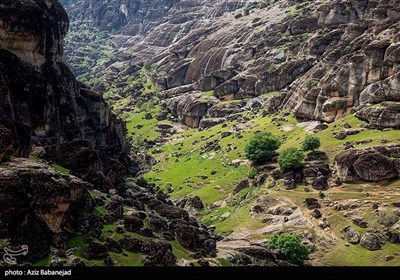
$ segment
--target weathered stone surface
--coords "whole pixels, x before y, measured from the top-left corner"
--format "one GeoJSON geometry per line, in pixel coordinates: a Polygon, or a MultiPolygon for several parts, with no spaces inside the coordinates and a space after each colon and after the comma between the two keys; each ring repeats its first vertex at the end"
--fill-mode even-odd
{"type": "Polygon", "coordinates": [[[190,218],[189,217],[188,213],[184,210],[178,207],[171,205],[163,204],[159,204],[161,205],[156,206],[155,210],[162,216],[171,219],[180,219],[187,220],[190,218]]]}
{"type": "Polygon", "coordinates": [[[89,242],[88,249],[83,252],[83,254],[86,258],[91,259],[105,259],[107,256],[108,258],[108,249],[105,245],[95,242],[89,242]]]}
{"type": "Polygon", "coordinates": [[[61,175],[55,170],[47,165],[26,159],[15,159],[0,166],[0,219],[2,223],[1,232],[17,244],[27,244],[32,252],[28,257],[33,260],[43,258],[48,255],[53,236],[63,234],[67,234],[80,231],[85,224],[86,219],[93,209],[91,197],[86,189],[87,183],[75,177],[67,175],[61,175]]]}
{"type": "Polygon", "coordinates": [[[368,250],[373,251],[375,251],[381,249],[381,246],[380,241],[377,235],[373,233],[365,233],[361,238],[360,242],[361,246],[368,250]]]}
{"type": "Polygon", "coordinates": [[[343,231],[346,235],[346,237],[349,243],[354,244],[358,244],[360,242],[361,236],[355,229],[349,226],[345,228],[344,227],[343,231]]]}
{"type": "Polygon", "coordinates": [[[132,232],[139,232],[140,230],[144,225],[143,221],[138,217],[135,215],[132,215],[124,217],[124,226],[125,230],[132,232]]]}
{"type": "Polygon", "coordinates": [[[7,158],[8,155],[11,154],[12,150],[13,146],[12,148],[13,142],[12,135],[11,131],[4,127],[5,126],[0,126],[0,163],[7,158]]]}
{"type": "Polygon", "coordinates": [[[356,115],[359,118],[368,122],[370,128],[375,128],[380,129],[389,128],[400,129],[400,104],[392,104],[387,106],[379,107],[371,107],[365,108],[357,112],[356,115]]]}
{"type": "Polygon", "coordinates": [[[176,97],[170,99],[167,105],[170,111],[177,115],[180,122],[183,124],[187,125],[192,128],[199,127],[201,119],[205,116],[212,103],[208,101],[202,101],[200,98],[202,93],[189,94],[176,97]]]}
{"type": "MultiPolygon", "coordinates": [[[[1,83],[0,124],[12,133],[14,154],[18,156],[27,156],[30,152],[32,144],[45,147],[52,146],[48,150],[53,161],[61,165],[65,164],[69,165],[74,159],[69,158],[73,149],[86,149],[82,163],[87,163],[83,171],[78,165],[75,171],[86,173],[88,168],[94,172],[100,169],[107,175],[115,165],[111,161],[116,160],[123,166],[134,173],[138,171],[138,167],[129,157],[129,148],[125,139],[125,126],[110,111],[103,98],[97,93],[91,91],[82,84],[77,82],[73,75],[64,62],[62,42],[68,30],[69,22],[66,13],[58,1],[52,0],[46,1],[42,0],[38,1],[7,1],[0,8],[1,29],[0,42],[0,77],[1,83]],[[84,143],[85,141],[90,144],[84,144],[81,148],[77,145],[69,147],[69,143],[84,143]],[[22,18],[30,19],[22,21],[22,18]],[[61,145],[59,149],[55,146],[61,145]],[[8,21],[8,25],[3,24],[8,21]]],[[[75,164],[81,164],[77,160],[75,164]]]]}
{"type": "MultiPolygon", "coordinates": [[[[0,5],[0,182],[0,219],[2,223],[1,238],[10,238],[12,245],[28,244],[30,252],[25,258],[32,263],[44,258],[50,253],[50,246],[65,247],[67,240],[75,234],[88,230],[89,223],[88,218],[93,210],[92,200],[87,190],[96,187],[99,182],[122,187],[122,175],[129,173],[136,174],[140,167],[130,158],[130,150],[125,137],[125,126],[111,112],[101,95],[92,91],[77,81],[65,63],[63,55],[63,40],[68,30],[69,22],[66,12],[57,0],[5,0],[0,5]],[[47,164],[25,159],[31,154],[33,145],[37,156],[70,169],[72,176],[59,172],[47,164]],[[94,185],[81,181],[91,181],[94,185]]],[[[60,264],[56,258],[54,264],[60,264]]],[[[97,227],[93,232],[99,232],[97,227]]]]}
{"type": "Polygon", "coordinates": [[[340,178],[343,182],[355,183],[365,181],[376,182],[398,178],[398,173],[396,166],[389,153],[385,147],[371,147],[373,148],[361,149],[353,149],[343,152],[336,156],[335,160],[338,174],[340,178]]]}
{"type": "Polygon", "coordinates": [[[199,211],[204,209],[204,205],[200,197],[197,196],[189,198],[187,202],[188,206],[193,207],[194,209],[199,211]]]}
{"type": "MultiPolygon", "coordinates": [[[[312,5],[303,2],[297,13],[290,12],[294,5],[300,5],[297,1],[274,1],[268,4],[235,0],[222,0],[218,6],[210,0],[159,1],[155,0],[130,3],[120,0],[113,0],[103,4],[90,0],[62,0],[77,21],[82,18],[91,20],[102,30],[115,30],[118,35],[115,39],[118,46],[123,45],[133,56],[123,51],[107,70],[99,75],[106,75],[108,79],[113,80],[112,68],[120,69],[122,65],[140,65],[145,62],[156,63],[157,67],[153,78],[159,90],[165,92],[168,97],[181,99],[198,91],[213,91],[214,96],[221,100],[252,98],[271,92],[282,91],[262,99],[262,106],[270,114],[284,108],[292,109],[297,118],[331,122],[353,111],[360,111],[371,121],[371,125],[394,127],[398,122],[396,105],[384,110],[385,118],[380,117],[370,105],[386,101],[400,101],[397,93],[400,87],[399,83],[398,56],[400,47],[398,31],[395,27],[400,11],[397,1],[379,1],[372,3],[364,1],[341,1],[317,2],[312,5]],[[161,77],[156,73],[166,73],[161,77]]],[[[204,105],[197,104],[192,106],[186,105],[190,112],[188,118],[181,112],[177,115],[183,123],[198,127],[199,115],[208,110],[204,105]]]]}
{"type": "Polygon", "coordinates": [[[247,188],[251,185],[249,185],[249,181],[248,180],[244,180],[242,181],[237,185],[233,191],[234,195],[235,194],[246,188],[247,188]]]}
{"type": "Polygon", "coordinates": [[[306,198],[305,201],[305,203],[308,209],[311,210],[316,209],[321,207],[317,199],[313,198],[306,198]]]}

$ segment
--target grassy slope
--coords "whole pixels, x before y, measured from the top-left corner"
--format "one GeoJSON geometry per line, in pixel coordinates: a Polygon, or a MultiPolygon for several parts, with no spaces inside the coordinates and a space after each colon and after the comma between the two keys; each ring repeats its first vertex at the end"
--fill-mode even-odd
{"type": "MultiPolygon", "coordinates": [[[[162,146],[162,153],[153,154],[159,162],[153,171],[145,175],[146,180],[155,182],[165,189],[166,182],[171,182],[175,190],[172,196],[178,199],[188,195],[199,195],[207,207],[198,214],[205,225],[215,225],[219,233],[226,236],[238,229],[256,230],[266,225],[250,216],[250,207],[258,196],[268,191],[266,186],[253,186],[233,195],[232,191],[239,182],[247,178],[250,166],[232,167],[231,162],[236,159],[245,159],[243,151],[252,135],[258,131],[269,131],[276,135],[287,137],[280,150],[290,147],[299,147],[306,134],[291,115],[278,122],[273,120],[281,116],[260,117],[248,112],[243,115],[250,118],[240,132],[243,138],[235,138],[236,133],[221,140],[221,132],[232,130],[234,125],[243,126],[235,121],[227,123],[227,128],[220,125],[206,130],[186,129],[168,143],[162,146]],[[218,140],[222,151],[201,152],[201,147],[212,140],[218,140]],[[211,209],[209,205],[226,201],[223,206],[211,209]],[[220,216],[228,212],[232,214],[227,218],[222,220],[220,216]],[[211,171],[216,171],[216,175],[211,175],[211,171]]],[[[364,249],[359,245],[346,246],[346,241],[338,237],[328,253],[318,253],[316,264],[325,265],[397,265],[400,259],[396,252],[398,245],[386,244],[382,250],[371,252],[364,249]],[[396,258],[388,262],[384,261],[384,255],[392,255],[396,258]]],[[[332,162],[335,155],[344,149],[344,142],[355,142],[371,138],[372,143],[355,145],[361,147],[381,144],[380,140],[385,139],[391,142],[400,142],[398,131],[375,131],[367,130],[339,141],[332,136],[334,131],[340,131],[346,122],[356,128],[363,123],[351,115],[330,125],[328,129],[317,134],[321,139],[322,145],[321,150],[327,152],[332,162]]],[[[371,200],[389,203],[400,200],[399,190],[400,182],[396,181],[386,186],[361,185],[347,185],[325,191],[326,199],[337,201],[350,199],[371,200]]],[[[148,140],[155,140],[160,136],[156,130],[157,121],[144,119],[145,112],[128,115],[128,128],[130,135],[146,135],[148,140]],[[137,125],[143,126],[140,130],[137,125]]],[[[318,191],[305,192],[302,185],[291,191],[284,190],[279,185],[268,190],[271,197],[286,197],[302,208],[305,197],[318,197],[318,191]]],[[[365,230],[354,225],[349,218],[331,208],[323,206],[322,211],[327,218],[335,235],[342,238],[341,229],[348,225],[352,225],[362,234],[365,230]]],[[[137,253],[125,252],[122,254],[111,254],[117,265],[128,266],[143,266],[143,256],[137,253]]],[[[77,236],[68,241],[68,248],[78,247],[76,256],[81,257],[90,266],[103,264],[101,260],[87,260],[82,257],[82,252],[87,246],[82,236],[77,236]]],[[[193,262],[192,253],[176,242],[171,242],[175,256],[179,259],[193,262]]],[[[104,237],[111,237],[118,240],[123,236],[115,232],[115,225],[106,225],[103,229],[104,237]]],[[[372,212],[365,211],[361,215],[370,222],[374,216],[372,212]]],[[[51,258],[50,254],[47,258],[35,264],[37,266],[48,265],[51,258]]],[[[105,207],[96,207],[95,213],[103,216],[106,212],[105,207]]],[[[252,237],[265,240],[269,236],[256,234],[252,237]]],[[[151,112],[155,117],[161,110],[157,106],[151,112]]],[[[63,167],[54,166],[59,172],[67,173],[63,167]]],[[[230,264],[223,260],[218,264],[229,266],[230,264]]],[[[92,197],[99,197],[96,192],[91,191],[92,197]]],[[[140,239],[144,237],[132,234],[140,239]]]]}
{"type": "MultiPolygon", "coordinates": [[[[199,195],[207,206],[223,200],[228,202],[226,206],[211,210],[208,208],[199,213],[204,224],[209,225],[215,225],[219,233],[226,235],[240,228],[254,230],[265,226],[259,221],[250,217],[250,205],[259,195],[265,191],[266,187],[250,187],[233,196],[232,191],[239,182],[247,177],[250,167],[244,166],[237,168],[232,167],[230,163],[235,159],[245,159],[243,151],[252,135],[258,131],[269,131],[276,135],[281,136],[285,135],[287,140],[283,144],[280,150],[290,147],[299,147],[307,132],[297,125],[297,121],[291,116],[285,117],[285,121],[278,121],[282,125],[278,126],[271,121],[278,116],[269,116],[265,117],[250,115],[253,113],[246,113],[252,119],[244,124],[248,127],[240,132],[244,138],[238,139],[233,135],[221,140],[220,133],[224,131],[229,131],[236,122],[229,122],[227,127],[218,126],[202,131],[187,129],[174,140],[163,146],[163,152],[155,155],[159,161],[154,171],[145,175],[146,179],[151,182],[155,182],[164,188],[168,182],[172,183],[175,190],[172,196],[176,198],[199,195]],[[201,147],[206,143],[218,139],[222,148],[222,152],[201,153],[201,147]],[[224,220],[219,217],[226,212],[231,212],[230,216],[224,220]],[[231,143],[233,150],[226,150],[231,143]],[[218,172],[214,175],[210,175],[213,170],[218,172]]],[[[391,142],[400,142],[398,131],[380,131],[366,130],[356,135],[349,136],[344,140],[338,140],[333,137],[333,132],[342,130],[345,123],[349,124],[353,127],[360,127],[363,123],[351,115],[343,119],[331,124],[327,130],[317,133],[322,143],[321,150],[325,151],[333,163],[334,156],[344,149],[344,143],[371,139],[372,143],[364,144],[356,144],[356,148],[380,144],[380,140],[385,139],[391,142]]],[[[334,249],[323,255],[316,263],[323,265],[390,265],[398,263],[399,259],[397,255],[394,260],[386,263],[383,259],[383,255],[392,255],[399,246],[391,244],[386,244],[381,251],[371,252],[364,249],[359,245],[347,247],[345,240],[339,239],[333,247],[334,249]]],[[[387,202],[400,198],[398,194],[399,182],[394,182],[391,186],[394,196],[389,200],[378,191],[388,191],[386,186],[363,186],[363,192],[358,191],[361,186],[344,186],[326,191],[327,199],[339,200],[352,199],[364,200],[368,191],[373,199],[387,202]]],[[[318,198],[319,192],[313,190],[309,193],[305,192],[303,186],[291,191],[282,190],[278,186],[269,190],[271,196],[285,196],[301,207],[305,198],[312,196],[318,198]]],[[[337,236],[342,236],[340,230],[348,225],[354,226],[361,232],[366,231],[356,226],[340,212],[326,207],[323,214],[327,215],[332,228],[337,236]]],[[[365,213],[364,218],[371,220],[372,215],[365,213]]],[[[253,236],[257,238],[266,238],[266,236],[253,236]]]]}

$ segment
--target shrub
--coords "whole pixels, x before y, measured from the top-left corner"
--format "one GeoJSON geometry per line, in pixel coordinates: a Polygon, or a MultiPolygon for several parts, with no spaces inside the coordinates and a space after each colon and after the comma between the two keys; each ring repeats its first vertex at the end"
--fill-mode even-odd
{"type": "Polygon", "coordinates": [[[296,234],[291,234],[285,233],[280,235],[274,234],[272,237],[267,246],[271,249],[276,249],[280,251],[285,257],[289,261],[296,264],[302,264],[307,259],[310,252],[310,249],[302,243],[300,237],[296,234]]]}
{"type": "Polygon", "coordinates": [[[248,174],[248,178],[251,179],[255,179],[257,175],[257,173],[258,173],[256,168],[251,168],[248,174]]]}
{"type": "Polygon", "coordinates": [[[307,135],[305,139],[302,144],[302,149],[305,151],[313,151],[318,149],[321,145],[320,140],[317,136],[313,135],[307,135]]]}
{"type": "Polygon", "coordinates": [[[142,111],[144,102],[141,100],[139,100],[136,104],[136,108],[140,111],[142,111]]]}
{"type": "Polygon", "coordinates": [[[135,144],[137,148],[141,148],[143,146],[144,142],[143,136],[139,134],[140,135],[136,135],[134,140],[135,142],[135,144]]]}
{"type": "Polygon", "coordinates": [[[146,112],[151,112],[155,107],[155,105],[153,101],[151,100],[148,101],[142,105],[142,110],[146,112]]]}
{"type": "Polygon", "coordinates": [[[246,157],[251,160],[257,163],[264,163],[271,160],[274,155],[276,150],[280,147],[280,139],[268,132],[258,133],[251,138],[250,142],[245,149],[246,157]]]}
{"type": "Polygon", "coordinates": [[[286,171],[300,168],[303,160],[304,160],[304,153],[295,148],[288,148],[279,155],[278,159],[278,163],[280,167],[281,171],[286,172],[286,171]]]}

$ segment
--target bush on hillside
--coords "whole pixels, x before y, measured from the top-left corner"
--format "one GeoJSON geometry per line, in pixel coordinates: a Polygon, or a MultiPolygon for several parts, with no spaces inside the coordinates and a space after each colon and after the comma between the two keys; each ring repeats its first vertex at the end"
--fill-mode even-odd
{"type": "Polygon", "coordinates": [[[272,249],[276,249],[280,251],[285,257],[289,261],[295,264],[303,264],[306,259],[307,259],[310,252],[310,249],[302,243],[299,235],[295,234],[284,233],[279,235],[278,234],[274,234],[271,239],[267,244],[268,248],[272,249]]]}
{"type": "Polygon", "coordinates": [[[313,135],[307,135],[305,139],[302,144],[302,149],[305,151],[314,151],[318,149],[321,145],[320,140],[317,136],[313,135]]]}
{"type": "Polygon", "coordinates": [[[265,132],[263,133],[258,133],[251,138],[250,142],[245,149],[246,157],[251,160],[257,163],[264,163],[271,160],[274,155],[276,150],[280,147],[280,142],[279,138],[273,135],[269,132],[265,132]]]}
{"type": "Polygon", "coordinates": [[[281,170],[281,171],[285,172],[291,170],[297,169],[301,167],[302,162],[305,158],[304,153],[295,148],[288,148],[279,155],[278,159],[278,163],[281,170]]]}

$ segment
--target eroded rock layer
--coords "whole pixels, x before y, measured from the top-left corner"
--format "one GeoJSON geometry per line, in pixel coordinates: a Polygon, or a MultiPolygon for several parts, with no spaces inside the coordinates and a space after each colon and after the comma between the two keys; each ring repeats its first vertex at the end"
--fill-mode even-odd
{"type": "Polygon", "coordinates": [[[87,188],[117,188],[121,186],[122,175],[128,171],[134,173],[138,171],[138,166],[129,156],[130,150],[126,142],[124,124],[115,118],[100,95],[89,90],[76,81],[63,59],[63,39],[67,32],[69,23],[67,15],[60,3],[55,0],[30,0],[10,1],[6,0],[0,6],[0,185],[0,219],[2,223],[1,238],[10,238],[16,244],[27,244],[31,249],[28,259],[35,260],[46,257],[52,243],[63,247],[67,238],[72,234],[80,232],[87,226],[86,219],[93,210],[92,201],[87,188]],[[41,158],[69,169],[72,174],[63,176],[48,164],[37,158],[41,158]]]}
{"type": "MultiPolygon", "coordinates": [[[[146,63],[158,65],[152,76],[159,90],[166,93],[167,98],[172,95],[176,98],[186,99],[186,95],[199,91],[213,91],[213,95],[220,100],[253,98],[268,93],[277,92],[274,97],[268,96],[267,100],[274,98],[275,108],[291,108],[298,118],[321,120],[331,122],[348,114],[383,101],[399,101],[398,71],[399,33],[399,0],[367,1],[363,0],[307,1],[252,1],[227,0],[218,2],[202,0],[190,1],[141,1],[128,4],[116,1],[96,5],[90,1],[68,1],[67,7],[76,18],[91,18],[103,29],[102,21],[114,22],[113,18],[122,13],[113,40],[121,47],[116,61],[111,61],[105,72],[113,80],[112,76],[124,69],[121,65],[146,63]],[[137,32],[130,30],[141,18],[145,19],[137,32]],[[90,17],[83,11],[89,11],[90,17]]],[[[185,122],[186,116],[181,117],[177,110],[171,110],[188,126],[199,126],[200,120],[185,122]]],[[[394,106],[389,113],[393,117],[399,112],[394,106]]],[[[394,123],[375,126],[394,127],[394,123]]],[[[200,119],[209,117],[205,112],[200,119]]]]}

